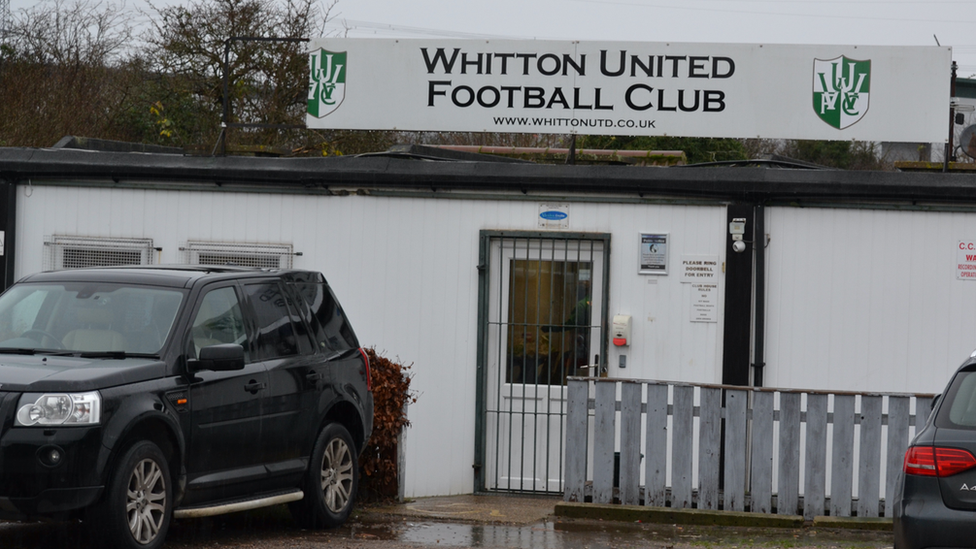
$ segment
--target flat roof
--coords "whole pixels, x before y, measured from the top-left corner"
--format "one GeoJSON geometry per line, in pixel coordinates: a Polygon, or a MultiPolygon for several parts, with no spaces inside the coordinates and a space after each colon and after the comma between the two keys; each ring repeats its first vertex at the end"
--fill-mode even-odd
{"type": "Polygon", "coordinates": [[[349,193],[383,189],[437,194],[447,191],[489,192],[523,196],[532,193],[632,198],[671,197],[731,201],[807,201],[932,202],[956,205],[976,205],[976,175],[969,173],[897,172],[715,166],[657,167],[565,165],[447,160],[380,154],[340,157],[297,158],[205,157],[133,152],[114,152],[66,149],[0,148],[0,178],[13,183],[68,184],[89,186],[132,187],[176,186],[187,189],[212,190],[246,190],[266,192],[349,193]]]}

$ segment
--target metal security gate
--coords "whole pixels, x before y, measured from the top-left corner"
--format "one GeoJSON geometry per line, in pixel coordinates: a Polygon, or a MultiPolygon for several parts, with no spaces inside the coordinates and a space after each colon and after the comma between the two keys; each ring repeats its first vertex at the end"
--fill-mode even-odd
{"type": "Polygon", "coordinates": [[[479,335],[475,490],[538,493],[562,493],[564,485],[563,460],[566,412],[566,383],[569,376],[597,374],[605,370],[607,346],[609,235],[580,233],[526,233],[483,231],[480,238],[479,335]]]}

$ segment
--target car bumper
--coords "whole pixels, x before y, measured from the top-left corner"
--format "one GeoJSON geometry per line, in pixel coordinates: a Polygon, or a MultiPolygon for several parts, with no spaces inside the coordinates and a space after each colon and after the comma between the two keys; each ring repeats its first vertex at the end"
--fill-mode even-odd
{"type": "Polygon", "coordinates": [[[22,498],[16,498],[0,497],[0,519],[11,520],[20,520],[35,517],[53,517],[70,514],[74,511],[88,507],[97,501],[103,490],[103,486],[93,487],[46,490],[36,497],[22,498]]]}
{"type": "Polygon", "coordinates": [[[45,429],[23,428],[12,428],[5,431],[0,439],[0,518],[43,517],[60,515],[89,506],[97,500],[103,489],[103,482],[97,470],[98,457],[101,452],[101,427],[87,427],[45,429]],[[61,457],[54,462],[48,457],[55,451],[61,457]]]}
{"type": "Polygon", "coordinates": [[[976,512],[948,508],[943,502],[937,481],[933,478],[907,477],[903,496],[895,501],[893,510],[894,546],[898,549],[953,548],[976,548],[976,535],[973,530],[976,525],[976,512]]]}

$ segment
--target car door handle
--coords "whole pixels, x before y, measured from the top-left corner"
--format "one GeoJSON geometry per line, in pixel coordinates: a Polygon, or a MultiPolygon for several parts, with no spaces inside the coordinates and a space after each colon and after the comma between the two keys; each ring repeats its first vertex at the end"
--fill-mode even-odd
{"type": "Polygon", "coordinates": [[[250,394],[255,394],[260,391],[266,389],[266,384],[262,382],[258,382],[252,380],[245,385],[245,391],[252,393],[250,394]]]}
{"type": "Polygon", "coordinates": [[[321,373],[315,372],[314,371],[307,374],[306,375],[306,380],[310,382],[315,382],[319,381],[323,379],[323,375],[321,373]]]}

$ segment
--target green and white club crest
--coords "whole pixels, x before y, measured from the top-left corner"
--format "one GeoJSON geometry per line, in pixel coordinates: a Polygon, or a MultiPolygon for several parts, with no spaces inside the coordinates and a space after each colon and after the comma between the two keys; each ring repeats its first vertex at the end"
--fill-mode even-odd
{"type": "Polygon", "coordinates": [[[321,118],[336,110],[342,102],[345,95],[346,65],[347,52],[333,52],[323,49],[310,53],[310,74],[307,111],[310,117],[321,118]]]}
{"type": "Polygon", "coordinates": [[[869,107],[870,75],[871,61],[850,59],[844,56],[827,60],[815,59],[813,74],[813,108],[817,115],[830,126],[842,130],[861,120],[867,112],[869,107]]]}

